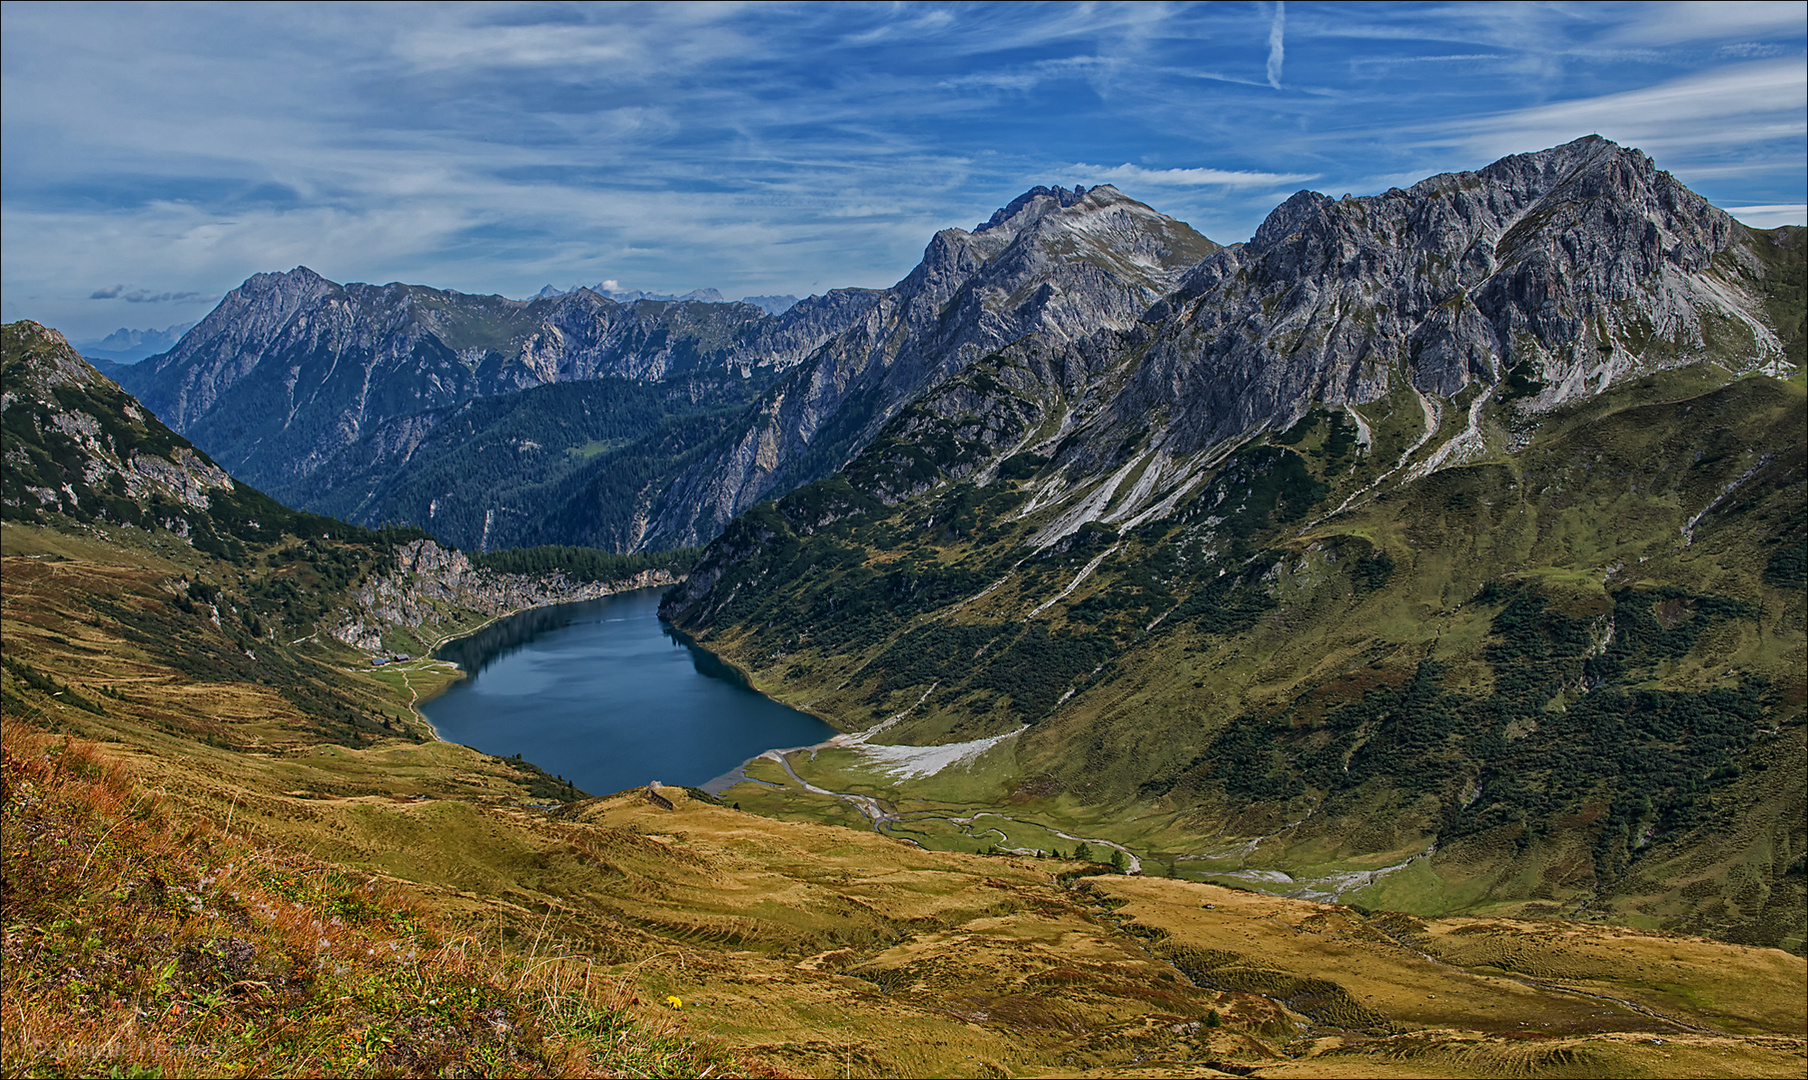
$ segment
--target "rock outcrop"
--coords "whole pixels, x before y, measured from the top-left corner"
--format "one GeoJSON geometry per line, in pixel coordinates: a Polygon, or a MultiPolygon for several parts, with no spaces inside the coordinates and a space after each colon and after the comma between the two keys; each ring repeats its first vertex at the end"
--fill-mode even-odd
{"type": "Polygon", "coordinates": [[[1402,386],[1447,400],[1476,384],[1486,394],[1515,369],[1540,389],[1524,404],[1537,410],[1560,404],[1637,374],[1710,356],[1749,368],[1782,354],[1778,339],[1756,314],[1760,300],[1741,284],[1740,268],[1756,269],[1743,227],[1635,151],[1592,136],[1550,150],[1505,158],[1477,172],[1441,175],[1373,197],[1336,199],[1301,191],[1273,212],[1248,244],[1225,250],[1194,269],[1173,296],[1150,312],[1152,343],[1110,420],[1125,425],[1155,413],[1174,418],[1162,441],[1180,455],[1266,425],[1285,427],[1316,405],[1363,404],[1402,386]]]}
{"type": "MultiPolygon", "coordinates": [[[[915,270],[887,291],[834,291],[770,316],[752,305],[640,300],[626,306],[585,288],[522,302],[403,286],[334,285],[305,270],[252,278],[141,377],[147,400],[237,472],[288,497],[369,522],[422,519],[456,491],[374,505],[461,401],[604,376],[658,381],[680,375],[749,379],[751,409],[665,440],[649,458],[563,472],[526,495],[460,511],[466,521],[507,520],[512,543],[575,542],[643,549],[706,542],[747,507],[850,464],[906,412],[915,411],[893,441],[937,434],[997,451],[1014,446],[1057,458],[1081,476],[1112,472],[1136,454],[1154,453],[1146,496],[1178,481],[1216,447],[1292,424],[1316,407],[1353,409],[1395,394],[1436,428],[1468,409],[1470,424],[1438,463],[1464,460],[1487,443],[1480,411],[1510,391],[1517,410],[1541,412],[1653,370],[1712,358],[1738,371],[1780,363],[1786,347],[1765,311],[1766,258],[1750,232],[1635,151],[1594,136],[1361,199],[1300,192],[1275,209],[1248,243],[1224,247],[1112,188],[1032,188],[973,229],[938,232],[915,270]]],[[[1146,511],[1147,499],[1119,503],[1118,521],[1146,511]]],[[[582,456],[581,442],[547,452],[582,456]]]]}
{"type": "Polygon", "coordinates": [[[920,393],[992,352],[1033,337],[1076,386],[1118,354],[1122,336],[1200,260],[1220,250],[1218,243],[1103,184],[1089,191],[1036,187],[970,232],[951,228],[935,235],[913,273],[884,294],[859,323],[836,337],[776,386],[732,444],[702,460],[679,479],[654,515],[653,533],[668,543],[694,543],[715,535],[729,519],[762,498],[838,468],[920,393]]]}
{"type": "Polygon", "coordinates": [[[397,548],[395,569],[362,582],[351,591],[352,608],[342,613],[329,632],[344,643],[373,652],[381,650],[384,630],[396,627],[414,628],[442,621],[450,607],[493,617],[535,607],[600,598],[633,589],[675,584],[678,579],[666,570],[648,570],[620,582],[575,581],[562,573],[543,575],[509,574],[475,566],[464,553],[444,548],[430,540],[416,540],[397,548]]]}
{"type": "Polygon", "coordinates": [[[7,519],[35,520],[45,513],[57,513],[87,521],[99,516],[130,523],[153,521],[188,535],[191,517],[206,513],[215,497],[236,491],[229,474],[148,415],[117,386],[84,360],[58,331],[25,321],[7,325],[0,407],[8,434],[3,453],[5,479],[0,502],[7,519]]]}

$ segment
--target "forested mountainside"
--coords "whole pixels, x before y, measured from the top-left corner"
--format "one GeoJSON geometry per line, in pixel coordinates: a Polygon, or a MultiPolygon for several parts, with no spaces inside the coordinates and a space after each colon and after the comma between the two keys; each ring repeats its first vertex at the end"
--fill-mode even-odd
{"type": "Polygon", "coordinates": [[[1416,910],[1589,911],[1802,951],[1806,909],[1804,707],[1808,683],[1802,229],[1750,231],[1707,204],[1635,152],[1592,138],[1367,199],[1293,198],[1246,245],[1211,254],[1106,350],[1074,352],[1033,332],[942,374],[833,474],[741,515],[712,545],[664,610],[677,624],[750,671],[763,687],[854,729],[885,722],[863,745],[797,765],[864,774],[864,790],[949,798],[946,778],[898,781],[879,744],[963,743],[966,806],[1095,807],[1127,843],[1187,875],[1416,910]]]}
{"type": "Polygon", "coordinates": [[[714,372],[646,381],[611,376],[542,386],[392,419],[339,451],[307,477],[281,489],[289,502],[364,523],[415,522],[452,544],[478,551],[544,543],[580,544],[623,553],[648,549],[649,506],[676,474],[728,439],[771,378],[714,372]]]}

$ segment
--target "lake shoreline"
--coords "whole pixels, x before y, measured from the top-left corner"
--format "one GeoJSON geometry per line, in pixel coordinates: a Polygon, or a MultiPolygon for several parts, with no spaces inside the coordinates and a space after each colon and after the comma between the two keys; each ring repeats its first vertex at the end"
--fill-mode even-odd
{"type": "Polygon", "coordinates": [[[709,784],[773,747],[808,746],[837,736],[839,729],[814,713],[791,706],[759,690],[745,672],[657,616],[665,588],[656,586],[575,602],[539,606],[509,613],[438,641],[418,669],[436,668],[433,694],[416,694],[414,709],[438,741],[467,746],[488,755],[554,765],[561,777],[588,791],[627,789],[652,779],[694,787],[709,784]]]}

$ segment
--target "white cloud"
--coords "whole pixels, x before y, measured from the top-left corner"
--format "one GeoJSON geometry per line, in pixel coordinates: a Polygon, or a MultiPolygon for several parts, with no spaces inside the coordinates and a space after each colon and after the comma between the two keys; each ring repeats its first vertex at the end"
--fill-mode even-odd
{"type": "Polygon", "coordinates": [[[1605,38],[1608,43],[1663,46],[1792,33],[1800,34],[1808,23],[1808,2],[1780,2],[1773,0],[1758,2],[1730,2],[1726,0],[1710,0],[1706,2],[1673,2],[1632,5],[1609,5],[1607,11],[1626,11],[1633,16],[1605,38]]]}
{"type": "Polygon", "coordinates": [[[601,22],[545,22],[497,26],[485,19],[491,13],[478,6],[459,6],[442,13],[445,17],[408,24],[393,36],[392,56],[418,71],[465,72],[472,68],[582,69],[588,78],[606,82],[654,78],[707,65],[725,58],[751,58],[759,53],[759,43],[724,24],[736,13],[731,6],[668,4],[629,9],[610,5],[594,9],[601,22]]]}
{"type": "Polygon", "coordinates": [[[1454,139],[1488,155],[1502,155],[1561,143],[1593,132],[1650,152],[1763,141],[1808,132],[1802,104],[1808,99],[1808,66],[1799,58],[1724,67],[1635,90],[1550,104],[1457,122],[1444,128],[1454,139]]]}
{"type": "Polygon", "coordinates": [[[902,21],[885,23],[870,30],[847,36],[850,43],[865,45],[896,37],[906,37],[940,32],[954,22],[954,17],[948,10],[933,9],[917,17],[902,21]]]}
{"type": "Polygon", "coordinates": [[[1808,204],[1773,204],[1767,205],[1736,207],[1725,207],[1726,212],[1745,224],[1755,228],[1772,228],[1782,225],[1799,225],[1808,224],[1808,204]]]}
{"type": "Polygon", "coordinates": [[[1281,88],[1280,81],[1284,57],[1285,0],[1276,0],[1275,9],[1268,36],[1269,51],[1266,64],[1266,74],[1269,85],[1277,90],[1281,88]]]}
{"type": "Polygon", "coordinates": [[[1317,178],[1317,174],[1300,174],[1224,170],[1209,168],[1184,168],[1150,169],[1128,163],[1113,167],[1077,163],[1071,167],[1076,175],[1098,182],[1149,186],[1178,187],[1218,186],[1241,188],[1303,182],[1317,178]]]}

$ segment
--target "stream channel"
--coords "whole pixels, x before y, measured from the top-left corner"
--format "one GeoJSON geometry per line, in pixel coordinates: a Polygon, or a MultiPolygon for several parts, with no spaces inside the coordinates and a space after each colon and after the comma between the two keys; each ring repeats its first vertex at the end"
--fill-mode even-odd
{"type": "Polygon", "coordinates": [[[419,707],[443,738],[501,757],[517,755],[597,796],[656,781],[699,788],[771,748],[794,748],[823,742],[837,733],[825,722],[759,694],[733,668],[675,633],[656,616],[662,589],[643,589],[591,601],[533,609],[502,619],[470,636],[446,643],[434,655],[457,663],[468,676],[419,707]]]}

